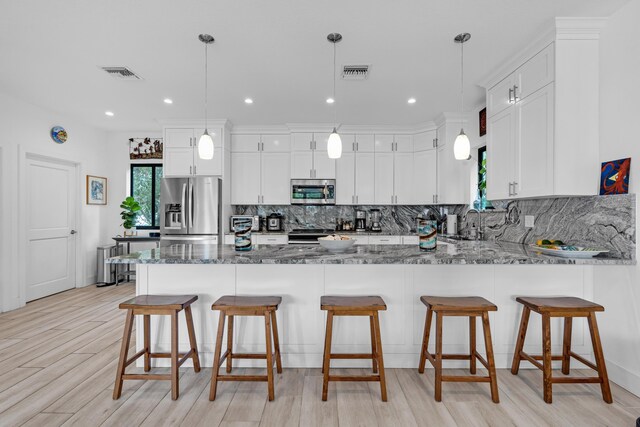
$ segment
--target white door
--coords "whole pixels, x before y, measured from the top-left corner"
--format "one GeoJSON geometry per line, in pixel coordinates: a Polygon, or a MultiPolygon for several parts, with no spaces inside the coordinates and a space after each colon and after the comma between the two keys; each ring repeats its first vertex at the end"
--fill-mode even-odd
{"type": "Polygon", "coordinates": [[[188,176],[193,175],[193,163],[194,151],[193,147],[179,147],[177,148],[165,148],[164,151],[163,174],[165,177],[180,176],[188,176]]]}
{"type": "Polygon", "coordinates": [[[374,185],[375,197],[375,204],[388,205],[393,204],[394,188],[394,152],[375,152],[375,181],[374,185]]]}
{"type": "Polygon", "coordinates": [[[437,191],[437,151],[435,148],[430,150],[420,151],[415,153],[413,158],[414,166],[413,170],[414,174],[415,198],[414,203],[419,204],[434,204],[437,191]]]}
{"type": "Polygon", "coordinates": [[[189,128],[166,128],[165,131],[165,138],[164,145],[165,149],[167,148],[188,147],[192,147],[194,143],[194,130],[189,128]]]}
{"type": "Polygon", "coordinates": [[[25,294],[27,302],[76,287],[76,211],[78,198],[76,193],[76,166],[38,159],[27,158],[26,169],[26,245],[26,290],[25,294]]]}
{"type": "Polygon", "coordinates": [[[261,181],[260,156],[260,152],[247,153],[235,152],[231,154],[231,203],[235,205],[250,205],[260,203],[260,187],[261,181]]]}
{"type": "Polygon", "coordinates": [[[286,205],[290,204],[290,180],[291,174],[290,172],[291,156],[289,152],[269,152],[265,151],[261,153],[262,163],[261,167],[262,197],[262,203],[272,205],[286,205]]]}
{"type": "Polygon", "coordinates": [[[314,178],[321,179],[335,179],[336,175],[336,161],[328,157],[327,147],[330,134],[328,133],[314,133],[314,137],[315,145],[313,162],[314,166],[314,178]]]}
{"type": "Polygon", "coordinates": [[[355,166],[355,185],[356,203],[361,205],[365,204],[370,205],[375,203],[375,191],[374,187],[375,177],[375,154],[371,152],[359,152],[356,153],[355,166]]]}
{"type": "Polygon", "coordinates": [[[513,108],[509,108],[494,116],[487,119],[487,198],[490,200],[497,200],[506,199],[511,196],[511,187],[514,160],[512,147],[515,143],[515,113],[513,108]]]}
{"type": "Polygon", "coordinates": [[[414,184],[413,169],[413,160],[414,154],[407,152],[395,152],[394,169],[394,192],[395,196],[394,203],[396,204],[405,205],[414,203],[414,192],[413,188],[414,184]]]}
{"type": "Polygon", "coordinates": [[[336,205],[351,205],[355,203],[355,177],[356,173],[355,168],[355,155],[353,151],[348,152],[343,152],[341,158],[336,160],[336,205]]]}
{"type": "Polygon", "coordinates": [[[291,179],[308,179],[313,177],[312,173],[313,165],[313,151],[308,150],[306,151],[293,151],[291,154],[291,179]]]}
{"type": "Polygon", "coordinates": [[[513,73],[487,91],[487,117],[491,117],[512,106],[514,102],[514,98],[513,91],[515,83],[515,77],[513,73]]]}
{"type": "Polygon", "coordinates": [[[394,139],[394,135],[385,135],[375,134],[374,137],[374,149],[376,153],[385,152],[389,152],[393,151],[394,139]]]}
{"type": "Polygon", "coordinates": [[[411,135],[394,135],[394,141],[396,145],[395,150],[396,152],[412,153],[414,150],[413,143],[413,139],[411,135]]]}

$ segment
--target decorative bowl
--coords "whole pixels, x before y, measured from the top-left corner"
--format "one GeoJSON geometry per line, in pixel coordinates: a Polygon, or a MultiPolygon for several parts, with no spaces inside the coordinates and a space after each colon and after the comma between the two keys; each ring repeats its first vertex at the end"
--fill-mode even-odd
{"type": "Polygon", "coordinates": [[[356,240],[346,236],[327,236],[318,238],[319,244],[324,248],[331,252],[335,253],[339,253],[344,252],[350,248],[355,244],[356,240]],[[336,237],[340,239],[336,241],[336,237]]]}

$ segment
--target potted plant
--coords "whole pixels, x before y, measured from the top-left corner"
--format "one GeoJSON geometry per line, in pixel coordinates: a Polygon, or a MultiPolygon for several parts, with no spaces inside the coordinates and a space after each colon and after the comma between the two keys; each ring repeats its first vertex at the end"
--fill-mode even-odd
{"type": "Polygon", "coordinates": [[[133,197],[129,196],[122,202],[120,206],[123,210],[120,214],[123,221],[121,225],[125,228],[124,235],[127,236],[132,236],[136,234],[136,230],[135,226],[138,213],[141,209],[141,207],[137,201],[133,197]]]}

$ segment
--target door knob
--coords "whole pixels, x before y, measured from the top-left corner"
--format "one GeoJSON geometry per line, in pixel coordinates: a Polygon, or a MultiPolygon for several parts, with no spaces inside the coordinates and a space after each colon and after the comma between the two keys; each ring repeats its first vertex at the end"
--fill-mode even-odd
{"type": "Polygon", "coordinates": [[[71,235],[73,235],[77,233],[77,231],[72,229],[70,232],[71,235]]]}

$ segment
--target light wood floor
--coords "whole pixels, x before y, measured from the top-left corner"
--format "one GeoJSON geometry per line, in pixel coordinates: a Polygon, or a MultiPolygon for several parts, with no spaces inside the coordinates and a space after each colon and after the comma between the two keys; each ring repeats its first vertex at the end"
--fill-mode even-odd
{"type": "MultiPolygon", "coordinates": [[[[416,369],[387,369],[389,402],[381,402],[377,383],[331,383],[328,402],[321,402],[322,377],[319,369],[285,369],[283,374],[277,376],[275,401],[267,403],[265,383],[220,383],[216,402],[207,400],[211,369],[204,369],[198,374],[186,368],[181,371],[179,401],[171,401],[168,381],[126,381],[121,399],[113,401],[111,397],[125,313],[117,309],[118,303],[134,295],[133,284],[116,287],[76,289],[30,303],[24,308],[0,315],[0,425],[5,426],[96,426],[100,425],[153,426],[169,425],[254,426],[459,426],[633,426],[640,415],[640,398],[613,384],[614,405],[603,403],[598,385],[554,385],[554,404],[544,404],[541,394],[541,372],[523,369],[518,377],[505,370],[499,371],[500,404],[492,404],[487,384],[462,384],[448,383],[443,386],[443,404],[433,400],[433,370],[419,376],[416,369]]],[[[343,370],[356,373],[361,370],[343,370]]]]}

